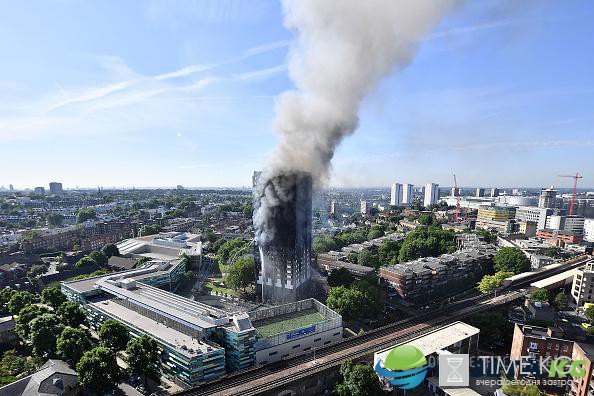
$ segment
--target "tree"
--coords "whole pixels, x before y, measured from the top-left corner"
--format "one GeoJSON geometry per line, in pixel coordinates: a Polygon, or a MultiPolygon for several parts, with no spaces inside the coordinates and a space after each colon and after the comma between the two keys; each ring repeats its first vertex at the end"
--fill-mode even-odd
{"type": "Polygon", "coordinates": [[[472,325],[480,329],[480,343],[485,346],[492,347],[495,342],[500,342],[513,333],[513,326],[501,312],[497,311],[491,311],[489,312],[483,312],[470,317],[469,322],[472,325]]]}
{"type": "Polygon", "coordinates": [[[85,352],[77,364],[75,369],[78,373],[78,380],[80,385],[85,389],[87,389],[99,395],[113,391],[117,386],[120,381],[122,374],[116,360],[116,355],[114,351],[103,346],[99,346],[89,351],[85,352]]]}
{"type": "Polygon", "coordinates": [[[336,387],[335,391],[340,396],[369,396],[384,395],[378,377],[373,368],[365,364],[355,364],[350,361],[346,361],[341,364],[340,373],[343,377],[343,382],[336,387]]]}
{"type": "Polygon", "coordinates": [[[224,264],[228,264],[229,259],[234,259],[235,257],[240,251],[245,249],[247,242],[241,239],[234,239],[227,241],[221,245],[217,251],[217,255],[219,260],[219,263],[224,264]]]}
{"type": "Polygon", "coordinates": [[[59,287],[49,287],[42,290],[41,301],[45,304],[51,306],[55,310],[57,310],[59,306],[63,303],[67,301],[66,297],[61,291],[59,287]]]}
{"type": "Polygon", "coordinates": [[[369,312],[367,309],[372,305],[369,296],[363,291],[353,287],[339,286],[330,289],[326,303],[330,309],[334,310],[346,320],[362,318],[367,317],[369,312]]]}
{"type": "Polygon", "coordinates": [[[75,266],[78,268],[82,268],[88,266],[92,266],[96,265],[95,261],[91,258],[89,256],[85,256],[83,257],[75,263],[75,266]]]}
{"type": "Polygon", "coordinates": [[[158,347],[157,343],[154,339],[147,336],[141,336],[130,341],[127,346],[126,351],[126,362],[128,365],[131,372],[144,378],[146,383],[146,379],[149,378],[158,379],[159,375],[159,370],[158,347]]]}
{"type": "Polygon", "coordinates": [[[357,264],[358,262],[359,253],[355,251],[352,251],[348,253],[347,257],[347,261],[354,264],[357,264]]]}
{"type": "Polygon", "coordinates": [[[584,315],[590,322],[594,321],[594,307],[592,306],[585,310],[584,315]]]}
{"type": "Polygon", "coordinates": [[[368,234],[368,240],[375,239],[384,236],[385,232],[385,227],[380,225],[377,225],[372,227],[368,234]]]}
{"type": "Polygon", "coordinates": [[[119,256],[120,255],[119,250],[115,244],[106,244],[101,250],[104,255],[108,257],[117,256],[119,256]]]}
{"type": "Polygon", "coordinates": [[[61,225],[64,219],[64,215],[55,213],[51,213],[46,216],[46,220],[49,226],[51,227],[55,227],[61,225]]]}
{"type": "Polygon", "coordinates": [[[509,277],[515,275],[511,272],[505,272],[501,271],[491,275],[485,275],[482,279],[478,284],[477,287],[480,292],[484,294],[487,294],[502,286],[505,279],[509,277]]]}
{"type": "Polygon", "coordinates": [[[398,255],[403,242],[401,241],[395,241],[387,239],[387,240],[383,241],[381,245],[378,250],[378,256],[381,263],[384,264],[390,263],[391,264],[398,264],[398,255]]]}
{"type": "Polygon", "coordinates": [[[527,270],[530,268],[530,261],[523,251],[517,248],[505,247],[499,250],[495,255],[493,259],[495,271],[500,271],[513,272],[514,274],[518,274],[527,270]]]}
{"type": "Polygon", "coordinates": [[[359,252],[357,262],[360,265],[369,267],[378,268],[380,264],[377,256],[373,254],[368,250],[364,249],[359,252]]]}
{"type": "Polygon", "coordinates": [[[80,224],[88,220],[94,219],[97,217],[96,210],[92,208],[81,208],[77,210],[76,222],[80,224]]]}
{"type": "Polygon", "coordinates": [[[120,351],[125,349],[130,337],[128,330],[123,324],[115,320],[108,319],[104,322],[101,327],[98,333],[101,345],[102,345],[115,351],[120,351]]]}
{"type": "Polygon", "coordinates": [[[162,228],[160,225],[156,224],[149,224],[142,226],[140,229],[140,235],[144,236],[157,234],[161,232],[162,228]]]}
{"type": "Polygon", "coordinates": [[[354,281],[354,277],[346,268],[342,267],[341,268],[335,269],[331,271],[327,278],[328,285],[332,287],[342,286],[349,285],[354,281]]]}
{"type": "Polygon", "coordinates": [[[91,259],[98,265],[102,266],[108,263],[108,258],[103,252],[99,251],[93,251],[87,256],[91,259]]]}
{"type": "Polygon", "coordinates": [[[534,290],[529,296],[529,299],[535,301],[539,301],[544,302],[548,301],[550,297],[549,294],[548,290],[541,288],[534,290]]]}
{"type": "Polygon", "coordinates": [[[543,394],[536,385],[527,384],[512,382],[506,382],[502,387],[503,393],[507,396],[539,396],[543,394]]]}
{"type": "Polygon", "coordinates": [[[47,271],[47,267],[45,265],[41,264],[33,264],[27,273],[27,275],[31,278],[35,278],[43,274],[47,271]]]}
{"type": "Polygon", "coordinates": [[[8,308],[9,312],[13,315],[17,315],[23,308],[36,302],[37,300],[36,296],[30,292],[24,291],[19,291],[13,293],[8,303],[8,308]]]}
{"type": "Polygon", "coordinates": [[[328,252],[337,249],[337,245],[336,241],[333,237],[329,235],[322,234],[313,238],[312,247],[313,252],[317,255],[318,254],[328,252]]]}
{"type": "Polygon", "coordinates": [[[14,290],[7,286],[1,289],[0,290],[0,312],[5,313],[9,312],[9,308],[8,304],[12,296],[15,292],[14,290]]]}
{"type": "Polygon", "coordinates": [[[51,313],[47,307],[33,304],[25,307],[20,311],[18,315],[15,319],[16,330],[20,337],[25,340],[29,338],[30,329],[30,325],[33,320],[42,315],[47,313],[51,313]]]}
{"type": "Polygon", "coordinates": [[[417,220],[419,224],[427,226],[432,225],[433,225],[434,221],[433,216],[429,214],[421,214],[418,218],[417,220]]]}
{"type": "Polygon", "coordinates": [[[241,289],[245,290],[248,286],[255,282],[255,265],[253,257],[244,257],[236,261],[230,268],[226,278],[226,282],[228,286],[235,290],[241,289]]]}
{"type": "Polygon", "coordinates": [[[34,353],[38,356],[43,358],[53,356],[56,350],[56,340],[57,336],[61,331],[63,326],[61,324],[57,316],[53,314],[45,313],[32,320],[30,324],[30,338],[34,353]]]}
{"type": "Polygon", "coordinates": [[[562,292],[561,292],[556,295],[556,296],[554,300],[554,306],[559,310],[565,310],[567,307],[567,299],[566,295],[562,292]]]}
{"type": "Polygon", "coordinates": [[[18,354],[15,349],[5,351],[0,362],[0,371],[3,376],[16,376],[22,374],[26,374],[34,370],[35,366],[32,362],[28,361],[26,357],[18,354]]]}
{"type": "Polygon", "coordinates": [[[78,303],[71,301],[67,301],[62,303],[57,310],[57,314],[63,324],[70,327],[77,328],[82,324],[86,324],[86,316],[84,312],[78,303]]]}
{"type": "Polygon", "coordinates": [[[71,362],[73,367],[79,362],[84,353],[92,348],[92,344],[90,339],[83,329],[74,328],[67,326],[61,332],[56,341],[56,351],[58,355],[66,360],[71,362]]]}

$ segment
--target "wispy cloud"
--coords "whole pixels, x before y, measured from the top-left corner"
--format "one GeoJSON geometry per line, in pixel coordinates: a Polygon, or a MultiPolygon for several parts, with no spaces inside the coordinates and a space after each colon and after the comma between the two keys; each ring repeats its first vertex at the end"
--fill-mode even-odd
{"type": "Polygon", "coordinates": [[[276,66],[255,71],[240,73],[235,75],[234,77],[240,80],[245,81],[250,81],[266,79],[283,72],[287,70],[287,64],[282,64],[276,66]]]}
{"type": "Polygon", "coordinates": [[[446,38],[471,34],[474,34],[478,32],[491,30],[507,26],[514,23],[514,21],[510,19],[505,19],[496,21],[479,24],[460,27],[455,28],[447,30],[436,32],[428,36],[424,41],[428,41],[446,38]]]}

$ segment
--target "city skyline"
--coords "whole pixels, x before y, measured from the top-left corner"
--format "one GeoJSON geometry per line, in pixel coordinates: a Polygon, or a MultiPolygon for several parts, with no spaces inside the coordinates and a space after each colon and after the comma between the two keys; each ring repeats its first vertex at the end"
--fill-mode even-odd
{"type": "MultiPolygon", "coordinates": [[[[190,187],[248,187],[253,169],[261,169],[278,140],[272,126],[277,95],[292,87],[285,60],[294,34],[283,28],[281,6],[272,2],[223,1],[175,2],[163,7],[159,2],[125,4],[116,18],[110,4],[99,4],[92,10],[79,2],[7,4],[0,18],[0,38],[7,60],[0,65],[0,141],[3,159],[14,166],[0,177],[0,185],[32,189],[58,179],[66,188],[106,186],[149,187],[184,185],[190,187]],[[42,25],[34,15],[46,16],[42,25]]],[[[455,172],[461,186],[515,186],[571,188],[571,181],[556,176],[581,172],[580,187],[594,186],[594,168],[589,153],[594,143],[591,106],[594,101],[593,54],[587,50],[594,28],[588,24],[594,9],[589,3],[574,4],[571,10],[556,4],[511,5],[488,2],[480,6],[469,4],[447,17],[421,44],[411,65],[387,78],[363,103],[358,130],[344,141],[335,154],[329,187],[389,186],[392,182],[452,186],[455,172]]]]}

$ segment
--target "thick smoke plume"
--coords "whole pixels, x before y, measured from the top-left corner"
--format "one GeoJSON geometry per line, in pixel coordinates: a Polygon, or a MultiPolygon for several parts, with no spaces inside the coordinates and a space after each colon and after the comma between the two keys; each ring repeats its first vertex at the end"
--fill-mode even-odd
{"type": "Polygon", "coordinates": [[[419,43],[458,1],[450,0],[283,0],[286,27],[295,32],[296,38],[289,53],[289,73],[297,89],[283,93],[278,102],[275,128],[280,134],[280,142],[258,184],[254,220],[258,242],[265,245],[273,239],[276,230],[270,226],[269,213],[276,207],[283,204],[290,195],[285,193],[282,185],[271,186],[270,181],[279,175],[303,172],[310,173],[316,186],[327,179],[331,160],[338,144],[358,127],[358,111],[362,100],[385,76],[409,64],[419,43]]]}

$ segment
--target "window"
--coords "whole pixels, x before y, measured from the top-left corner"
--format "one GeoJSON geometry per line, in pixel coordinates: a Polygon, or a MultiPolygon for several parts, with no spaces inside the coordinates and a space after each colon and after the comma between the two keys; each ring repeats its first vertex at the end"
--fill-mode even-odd
{"type": "Polygon", "coordinates": [[[338,336],[342,333],[339,332],[337,332],[332,335],[334,336],[338,336]]]}
{"type": "Polygon", "coordinates": [[[300,344],[297,344],[291,347],[294,349],[301,347],[300,346],[300,344]]]}
{"type": "Polygon", "coordinates": [[[270,356],[276,355],[278,352],[279,351],[272,351],[274,352],[270,352],[269,355],[270,356]]]}
{"type": "Polygon", "coordinates": [[[331,343],[331,341],[326,341],[325,340],[324,345],[327,345],[331,343]]]}
{"type": "Polygon", "coordinates": [[[311,347],[307,347],[303,349],[303,351],[307,351],[311,350],[311,347]]]}
{"type": "Polygon", "coordinates": [[[321,341],[321,338],[317,338],[312,341],[316,342],[321,341]]]}

